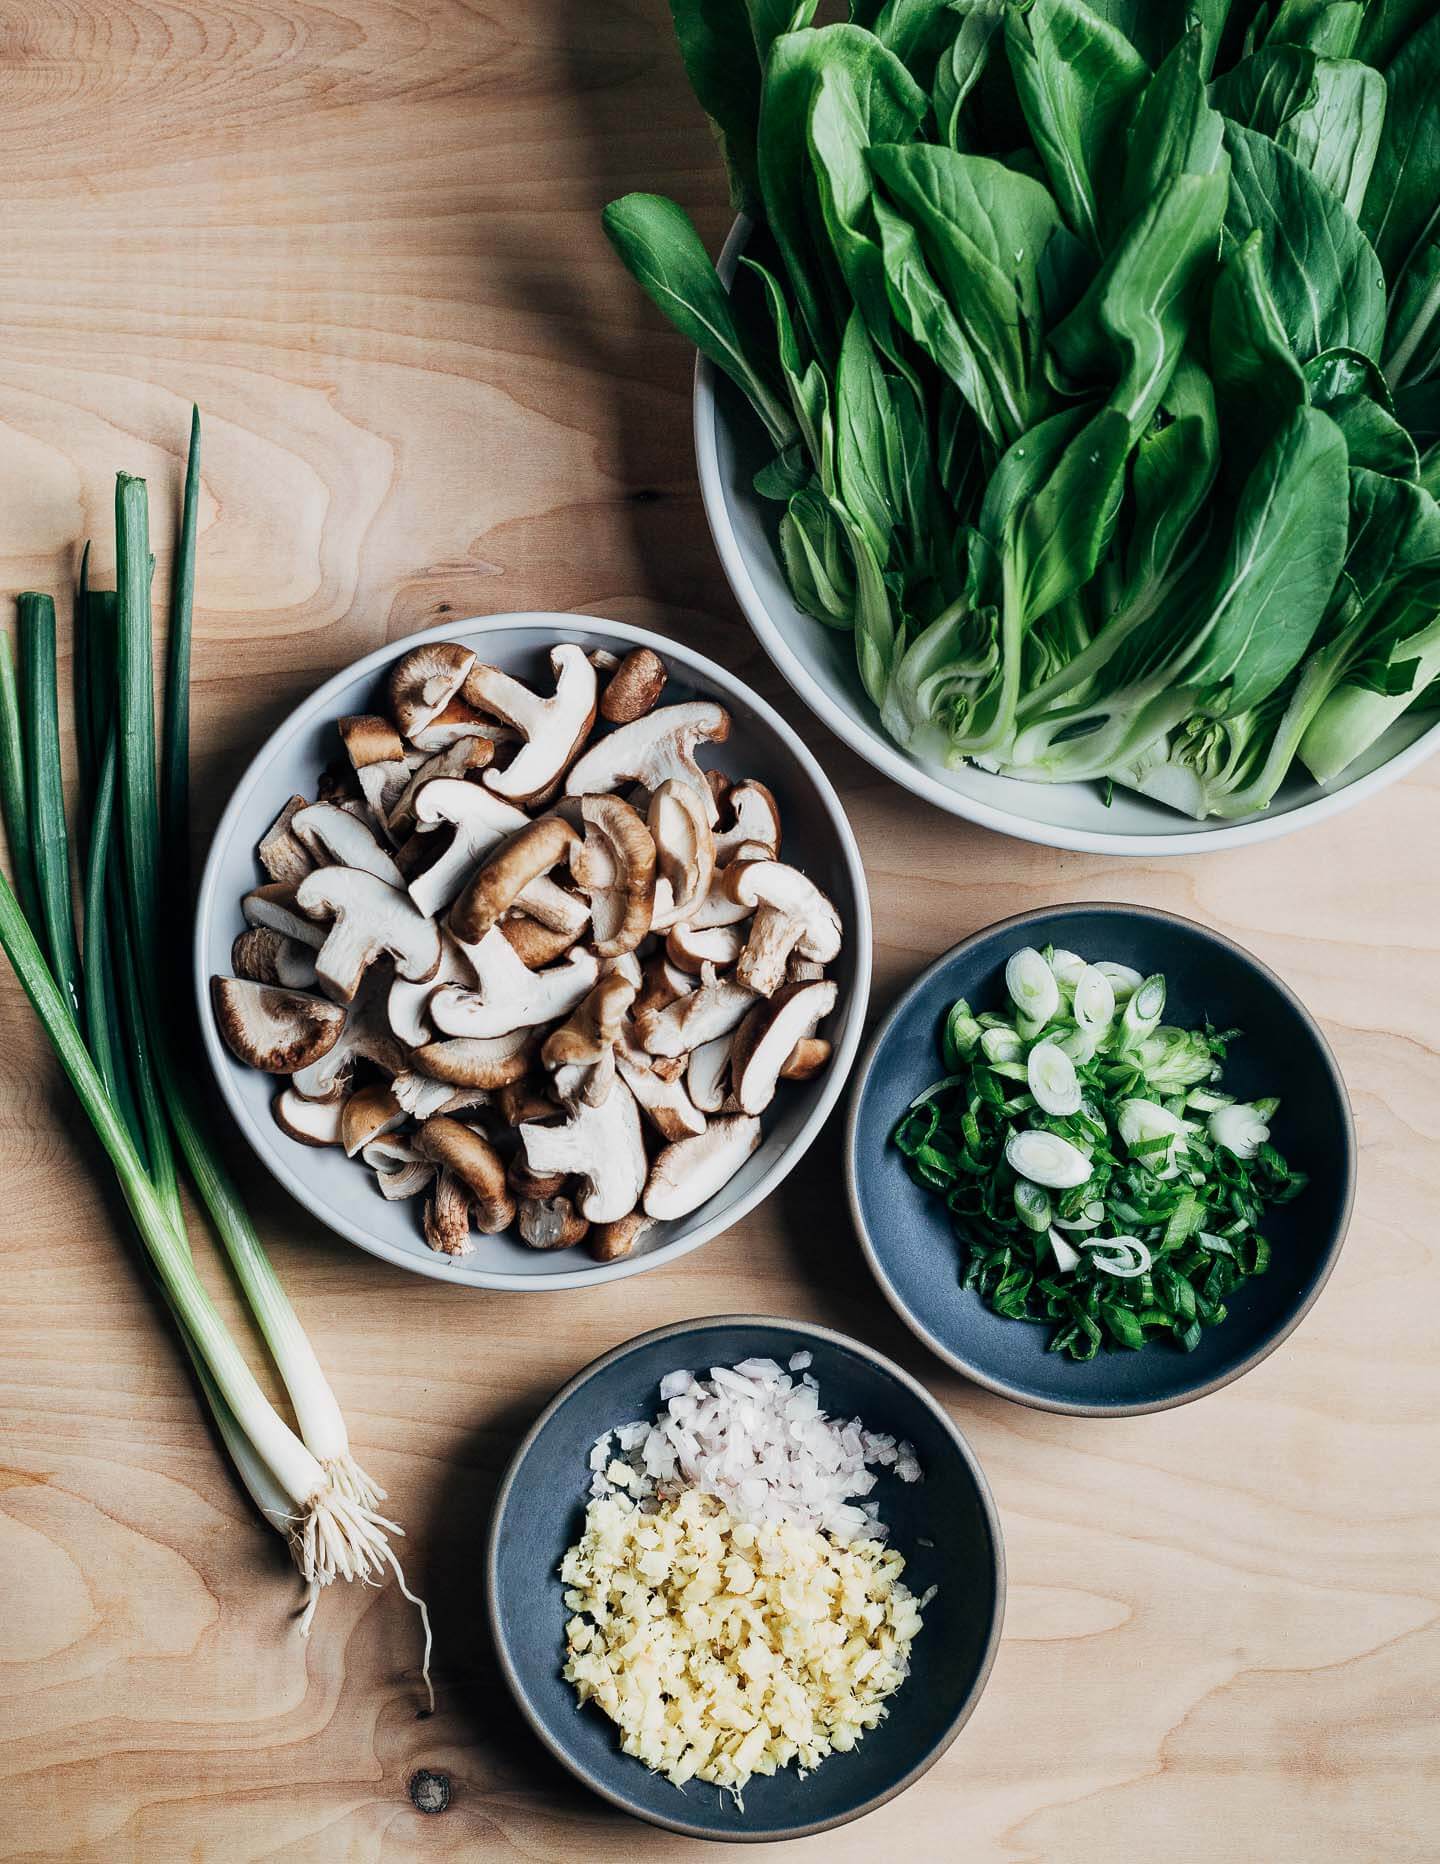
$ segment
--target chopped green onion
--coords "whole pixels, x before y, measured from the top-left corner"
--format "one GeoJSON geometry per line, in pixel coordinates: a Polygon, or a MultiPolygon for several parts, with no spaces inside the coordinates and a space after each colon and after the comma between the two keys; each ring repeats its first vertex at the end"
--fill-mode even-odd
{"type": "Polygon", "coordinates": [[[982,1038],[982,1028],[972,1015],[964,999],[959,999],[952,1006],[945,1021],[942,1045],[947,1070],[955,1070],[972,1057],[982,1038]]]}
{"type": "Polygon", "coordinates": [[[1081,1248],[1092,1251],[1089,1259],[1092,1266],[1114,1276],[1128,1278],[1148,1273],[1152,1265],[1152,1256],[1147,1246],[1134,1236],[1116,1236],[1103,1239],[1087,1238],[1082,1241],[1081,1248]]]}
{"type": "Polygon", "coordinates": [[[1024,946],[1010,957],[1005,970],[1006,988],[1021,1017],[1041,1029],[1055,1016],[1060,1006],[1059,986],[1054,973],[1037,950],[1024,946]]]}
{"type": "Polygon", "coordinates": [[[1239,1111],[1217,1082],[1232,1031],[1162,1025],[1166,980],[1050,950],[1018,954],[1004,1012],[956,1004],[944,1027],[969,1032],[969,1053],[942,1035],[946,1074],[913,1103],[896,1128],[896,1141],[917,1181],[944,1198],[964,1253],[963,1282],[1002,1316],[1050,1323],[1049,1349],[1085,1361],[1105,1345],[1134,1351],[1156,1336],[1192,1351],[1200,1329],[1224,1321],[1227,1296],[1269,1262],[1269,1245],[1255,1228],[1265,1208],[1297,1196],[1306,1181],[1257,1130],[1250,1156],[1241,1158],[1214,1137],[1241,1115],[1267,1128],[1276,1103],[1258,1099],[1239,1111]],[[1047,968],[1058,992],[1052,1015],[1043,983],[1031,988],[1032,958],[1047,968]]]}
{"type": "Polygon", "coordinates": [[[1078,1148],[1056,1134],[1035,1130],[1012,1132],[1005,1145],[1005,1159],[1013,1171],[1039,1185],[1054,1189],[1072,1188],[1085,1182],[1091,1175],[1091,1163],[1078,1148]]]}
{"type": "Polygon", "coordinates": [[[1142,982],[1125,1004],[1121,1021],[1121,1045],[1133,1047],[1142,1042],[1158,1025],[1164,1009],[1166,990],[1164,977],[1157,974],[1142,982]]]}
{"type": "Polygon", "coordinates": [[[1111,981],[1098,966],[1084,965],[1075,983],[1072,1008],[1076,1023],[1080,1028],[1096,1036],[1108,1029],[1116,1014],[1116,997],[1111,981]]]}
{"type": "Polygon", "coordinates": [[[1256,1107],[1245,1103],[1236,1103],[1218,1109],[1210,1115],[1207,1124],[1210,1136],[1216,1145],[1242,1160],[1253,1159],[1270,1136],[1270,1129],[1256,1107]]]}
{"type": "Polygon", "coordinates": [[[1081,1090],[1075,1066],[1067,1054],[1052,1042],[1037,1042],[1030,1050],[1026,1062],[1028,1084],[1035,1101],[1044,1112],[1054,1116],[1066,1116],[1080,1112],[1081,1090]]]}

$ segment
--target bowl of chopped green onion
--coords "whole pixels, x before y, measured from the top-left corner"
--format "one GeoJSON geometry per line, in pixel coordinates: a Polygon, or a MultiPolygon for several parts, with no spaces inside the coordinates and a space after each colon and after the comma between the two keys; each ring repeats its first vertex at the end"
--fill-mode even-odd
{"type": "Polygon", "coordinates": [[[1165,1408],[1208,1394],[1252,1368],[1294,1330],[1322,1290],[1345,1238],[1355,1187],[1355,1133],[1344,1081],[1322,1031],[1294,993],[1258,959],[1212,929],[1161,911],[1119,904],[1085,904],[1019,915],[965,939],[915,980],[876,1032],[853,1091],[845,1152],[850,1202],[863,1249],[887,1299],[932,1350],[981,1385],[1034,1407],[1079,1415],[1130,1415],[1165,1408]]]}

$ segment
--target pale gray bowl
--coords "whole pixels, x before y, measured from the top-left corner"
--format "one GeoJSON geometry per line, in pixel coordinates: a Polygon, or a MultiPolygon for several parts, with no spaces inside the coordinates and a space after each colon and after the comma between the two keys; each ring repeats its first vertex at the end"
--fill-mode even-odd
{"type": "Polygon", "coordinates": [[[217,828],[202,877],[194,929],[195,989],[206,1050],[222,1095],[260,1161],[293,1196],[335,1232],[401,1268],[479,1289],[528,1290],[584,1288],[660,1266],[696,1248],[743,1217],[776,1187],[809,1148],[839,1098],[861,1040],[871,974],[871,916],[860,853],[840,801],[817,761],[770,705],[717,663],[667,639],[634,627],[584,616],[538,613],[453,621],[385,646],[325,682],[275,730],[241,777],[217,828]],[[837,905],[845,930],[844,946],[831,972],[839,987],[838,1006],[824,1029],[835,1048],[829,1066],[814,1083],[791,1085],[765,1115],[762,1145],[716,1197],[682,1220],[654,1226],[628,1258],[602,1266],[578,1251],[535,1252],[508,1237],[476,1238],[474,1253],[458,1261],[430,1251],[421,1234],[419,1201],[386,1203],[363,1165],[333,1148],[306,1147],[281,1133],[269,1109],[280,1082],[237,1062],[218,1036],[209,1001],[210,976],[231,973],[230,946],[244,925],[239,901],[264,876],[255,857],[256,844],[292,792],[313,795],[319,774],[340,748],[334,722],[343,715],[382,709],[384,677],[392,662],[420,641],[458,640],[514,675],[539,683],[548,676],[548,648],[567,639],[622,655],[637,646],[650,646],[665,660],[671,676],[662,704],[700,697],[723,703],[733,721],[726,743],[700,747],[701,762],[732,774],[757,776],[774,791],[781,811],[784,856],[806,871],[837,905]]]}

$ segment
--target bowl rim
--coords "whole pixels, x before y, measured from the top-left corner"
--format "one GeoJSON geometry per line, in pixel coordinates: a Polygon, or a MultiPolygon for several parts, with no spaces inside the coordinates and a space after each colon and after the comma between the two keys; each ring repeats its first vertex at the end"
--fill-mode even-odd
{"type": "MultiPolygon", "coordinates": [[[[485,1596],[495,1648],[506,1683],[530,1728],[563,1766],[592,1791],[622,1811],[679,1835],[726,1843],[784,1842],[829,1831],[869,1814],[907,1790],[944,1755],[970,1719],[990,1678],[1001,1639],[1007,1594],[1006,1554],[998,1507],[979,1459],[959,1426],[927,1388],[893,1360],[858,1339],[818,1323],[762,1314],[736,1313],[696,1317],[647,1330],[605,1352],[575,1373],[548,1401],[528,1429],[506,1466],[492,1506],[485,1553],[485,1596]],[[991,1622],[975,1679],[956,1713],[935,1743],[898,1781],[851,1810],[801,1826],[762,1832],[722,1832],[654,1812],[592,1776],[549,1730],[528,1699],[502,1629],[498,1581],[499,1529],[524,1461],[552,1416],[576,1393],[607,1367],[658,1341],[688,1337],[716,1329],[740,1326],[775,1329],[849,1351],[881,1369],[928,1409],[956,1446],[976,1487],[993,1554],[995,1579],[991,1622]]],[[[576,1500],[584,1500],[584,1487],[577,1479],[576,1500]]]]}
{"type": "Polygon", "coordinates": [[[1354,1118],[1346,1083],[1327,1038],[1313,1014],[1278,974],[1239,942],[1198,921],[1162,909],[1123,902],[1083,900],[1038,908],[996,921],[961,940],[937,958],[906,987],[878,1025],[854,1074],[843,1142],[845,1179],[850,1213],[863,1252],[881,1290],[899,1317],[937,1356],[980,1387],[1033,1409],[1086,1418],[1124,1418],[1170,1410],[1204,1397],[1239,1379],[1271,1354],[1297,1329],[1324,1290],[1347,1238],[1356,1195],[1358,1151],[1354,1118]],[[883,1264],[863,1213],[858,1180],[858,1129],[862,1098],[880,1051],[891,1038],[901,1016],[939,973],[982,941],[1080,911],[1142,919],[1197,932],[1250,965],[1301,1018],[1312,1035],[1336,1093],[1341,1113],[1344,1184],[1341,1209],[1312,1287],[1292,1314],[1254,1350],[1223,1372],[1192,1389],[1158,1399],[1116,1404],[1045,1398],[985,1370],[941,1340],[902,1298],[883,1264]]]}
{"type": "MultiPolygon", "coordinates": [[[[1037,821],[953,789],[903,753],[875,726],[838,703],[793,650],[784,630],[767,607],[747,567],[735,531],[719,465],[715,366],[698,354],[693,378],[692,427],[702,505],[730,589],[765,652],[792,688],[825,725],[876,770],[946,812],[1000,834],[1069,851],[1143,857],[1170,857],[1233,849],[1277,838],[1348,810],[1414,770],[1440,750],[1440,720],[1375,769],[1340,787],[1286,810],[1220,826],[1167,833],[1115,833],[1037,821]]],[[[717,262],[717,272],[728,290],[753,221],[743,213],[733,222],[717,262]]]]}
{"type": "Polygon", "coordinates": [[[733,1227],[777,1188],[810,1149],[840,1098],[863,1039],[872,973],[873,939],[872,914],[863,861],[849,817],[820,761],[768,702],[729,670],[689,646],[637,626],[600,617],[542,610],[457,618],[389,642],[341,668],[311,691],[266,737],[237,780],[211,837],[196,898],[191,945],[192,982],[204,1049],[225,1106],[253,1152],[278,1183],[328,1229],[376,1257],[449,1286],[478,1290],[538,1294],[596,1287],[673,1262],[733,1227]],[[853,984],[838,1012],[843,1017],[831,1061],[794,1138],[749,1191],[682,1236],[646,1254],[540,1276],[485,1269],[443,1259],[427,1260],[346,1218],[312,1190],[297,1162],[292,1165],[251,1117],[230,1072],[237,1065],[222,1046],[210,1009],[208,943],[218,900],[222,856],[241,831],[244,816],[280,748],[335,705],[335,695],[358,680],[370,680],[395,659],[418,644],[527,628],[550,638],[617,640],[656,651],[680,672],[697,675],[720,693],[742,702],[783,744],[807,773],[832,827],[855,901],[852,943],[853,984]]]}

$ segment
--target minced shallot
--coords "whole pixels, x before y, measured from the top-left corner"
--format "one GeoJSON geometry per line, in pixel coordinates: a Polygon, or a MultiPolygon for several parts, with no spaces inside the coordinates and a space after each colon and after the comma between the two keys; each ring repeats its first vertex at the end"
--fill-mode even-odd
{"type": "Polygon", "coordinates": [[[878,1480],[873,1469],[891,1469],[902,1482],[918,1482],[922,1473],[911,1444],[866,1430],[858,1418],[842,1424],[820,1409],[817,1380],[809,1373],[810,1353],[795,1353],[785,1368],[773,1359],[751,1358],[731,1368],[712,1367],[708,1381],[685,1371],[671,1372],[660,1383],[662,1410],[654,1421],[623,1424],[600,1436],[590,1453],[592,1499],[623,1491],[645,1508],[673,1498],[686,1487],[696,1487],[719,1498],[735,1518],[755,1524],[793,1522],[827,1532],[841,1545],[859,1538],[884,1541],[887,1531],[874,1502],[863,1501],[878,1480]]]}

